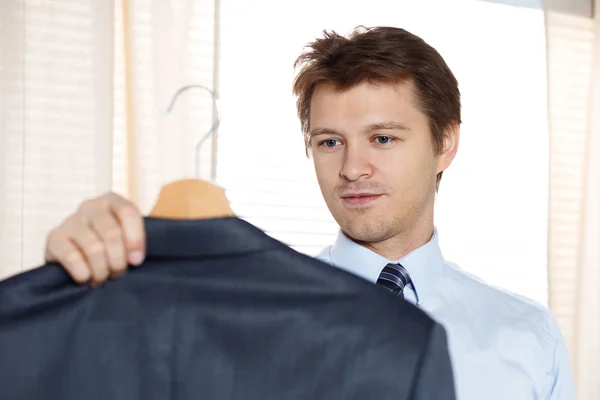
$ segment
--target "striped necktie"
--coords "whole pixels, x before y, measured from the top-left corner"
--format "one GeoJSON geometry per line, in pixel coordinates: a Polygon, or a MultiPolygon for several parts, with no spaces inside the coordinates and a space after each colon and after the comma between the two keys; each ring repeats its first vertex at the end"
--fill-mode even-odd
{"type": "Polygon", "coordinates": [[[385,266],[380,274],[376,283],[388,289],[393,293],[398,295],[404,297],[403,291],[406,286],[411,282],[408,272],[402,265],[390,263],[385,266]]]}

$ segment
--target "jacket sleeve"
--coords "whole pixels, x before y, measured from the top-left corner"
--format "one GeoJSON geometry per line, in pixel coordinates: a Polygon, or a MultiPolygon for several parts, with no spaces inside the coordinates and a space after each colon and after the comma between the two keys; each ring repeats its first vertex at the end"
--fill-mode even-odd
{"type": "Polygon", "coordinates": [[[416,372],[410,399],[419,400],[456,400],[456,396],[453,372],[448,349],[446,332],[440,324],[435,323],[432,329],[429,342],[422,355],[416,372]]]}

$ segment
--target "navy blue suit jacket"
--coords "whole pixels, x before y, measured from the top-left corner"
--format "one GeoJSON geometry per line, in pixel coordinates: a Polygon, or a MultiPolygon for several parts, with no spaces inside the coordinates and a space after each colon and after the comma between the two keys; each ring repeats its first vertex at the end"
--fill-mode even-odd
{"type": "Polygon", "coordinates": [[[443,328],[417,308],[373,284],[290,249],[241,219],[233,218],[199,221],[172,221],[145,219],[147,235],[147,259],[142,267],[131,269],[125,276],[95,289],[74,284],[59,265],[51,264],[21,274],[0,283],[0,399],[46,400],[142,400],[235,399],[254,400],[307,399],[455,400],[451,367],[443,328]]]}

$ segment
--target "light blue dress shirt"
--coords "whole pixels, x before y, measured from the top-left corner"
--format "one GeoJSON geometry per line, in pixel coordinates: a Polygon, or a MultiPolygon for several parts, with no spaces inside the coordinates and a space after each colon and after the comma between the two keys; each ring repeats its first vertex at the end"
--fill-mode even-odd
{"type": "Polygon", "coordinates": [[[444,326],[448,336],[450,353],[455,376],[457,399],[462,400],[576,400],[574,377],[563,338],[555,320],[548,309],[528,299],[488,285],[479,279],[463,271],[457,266],[444,260],[438,242],[438,234],[436,229],[430,241],[399,260],[389,260],[354,242],[340,232],[334,244],[324,249],[317,258],[375,283],[386,263],[398,262],[408,270],[412,283],[405,290],[405,298],[425,311],[444,326]]]}

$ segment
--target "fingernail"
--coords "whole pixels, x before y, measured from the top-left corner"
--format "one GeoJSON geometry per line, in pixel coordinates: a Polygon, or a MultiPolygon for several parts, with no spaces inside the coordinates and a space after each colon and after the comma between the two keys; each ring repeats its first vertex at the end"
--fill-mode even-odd
{"type": "Polygon", "coordinates": [[[140,265],[143,261],[144,256],[142,252],[140,251],[134,251],[129,253],[129,263],[135,266],[140,265]]]}

